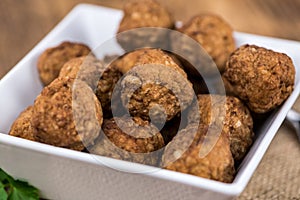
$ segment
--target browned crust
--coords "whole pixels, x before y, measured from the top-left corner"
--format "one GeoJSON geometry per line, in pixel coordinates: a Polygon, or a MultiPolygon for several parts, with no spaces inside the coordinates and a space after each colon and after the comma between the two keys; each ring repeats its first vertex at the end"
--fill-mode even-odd
{"type": "Polygon", "coordinates": [[[226,80],[234,94],[244,101],[253,112],[260,113],[265,113],[275,108],[283,103],[292,92],[294,88],[295,74],[295,69],[292,61],[290,57],[283,53],[279,53],[265,48],[254,45],[244,45],[235,51],[231,56],[227,63],[223,78],[226,80]]]}
{"type": "Polygon", "coordinates": [[[111,120],[104,120],[103,127],[102,129],[105,136],[100,137],[96,143],[91,149],[91,153],[123,160],[153,165],[156,165],[160,159],[159,154],[155,153],[149,154],[149,153],[160,150],[164,145],[163,138],[159,132],[159,130],[148,122],[143,120],[139,118],[133,118],[132,121],[130,117],[124,116],[123,117],[110,119],[111,120]]]}
{"type": "Polygon", "coordinates": [[[9,130],[9,135],[10,135],[26,139],[30,140],[35,141],[34,135],[33,132],[33,128],[31,124],[31,120],[33,107],[32,106],[28,106],[24,111],[22,111],[12,125],[10,131],[9,130]]]}
{"type": "Polygon", "coordinates": [[[249,110],[238,98],[230,96],[225,97],[218,95],[198,95],[198,105],[199,110],[194,109],[190,111],[189,116],[189,123],[198,122],[208,125],[217,123],[221,124],[224,133],[228,135],[230,139],[230,143],[231,151],[235,161],[241,161],[244,157],[249,149],[252,143],[254,138],[253,127],[253,120],[249,110]],[[214,99],[215,104],[212,106],[212,99],[214,99]],[[222,102],[222,97],[226,101],[222,102]],[[212,108],[215,108],[213,113],[212,108]],[[224,111],[221,110],[225,107],[224,111]],[[197,110],[199,113],[197,114],[197,110]]]}
{"type": "MultiPolygon", "coordinates": [[[[224,19],[217,15],[211,14],[201,14],[203,15],[198,15],[189,20],[183,27],[179,29],[179,31],[189,36],[201,44],[201,45],[212,58],[216,64],[220,72],[223,72],[225,67],[226,62],[231,53],[235,50],[235,44],[233,36],[233,30],[231,27],[224,19]]],[[[173,46],[176,48],[183,48],[179,47],[173,46]]]]}
{"type": "Polygon", "coordinates": [[[234,161],[231,154],[230,149],[229,139],[226,135],[221,133],[216,143],[208,154],[204,157],[200,157],[199,154],[201,148],[209,148],[209,144],[215,140],[209,135],[207,135],[208,127],[207,125],[190,124],[187,128],[180,131],[175,137],[166,147],[165,151],[163,155],[163,159],[162,163],[165,168],[171,170],[194,175],[202,177],[229,183],[233,181],[234,176],[235,172],[234,165],[234,161]],[[192,142],[191,144],[186,150],[181,147],[188,145],[190,139],[192,142]],[[205,143],[203,144],[204,139],[205,139],[205,143]],[[195,136],[193,135],[195,132],[195,136]]]}
{"type": "Polygon", "coordinates": [[[90,54],[91,51],[89,47],[83,44],[79,43],[68,42],[64,42],[59,45],[58,46],[46,49],[40,56],[38,60],[37,66],[40,78],[43,84],[46,85],[50,84],[53,80],[59,76],[59,73],[64,64],[72,58],[84,56],[90,54]]]}
{"type": "Polygon", "coordinates": [[[118,32],[122,32],[128,30],[136,28],[147,27],[154,27],[171,28],[175,25],[174,24],[172,17],[168,11],[162,6],[157,2],[153,0],[144,0],[140,1],[135,1],[127,3],[124,7],[124,16],[120,24],[118,32]]]}
{"type": "MultiPolygon", "coordinates": [[[[78,98],[91,97],[87,95],[89,86],[84,87],[80,93],[80,91],[72,96],[74,79],[67,77],[55,79],[51,84],[43,89],[41,93],[36,99],[34,105],[32,117],[32,124],[35,129],[34,135],[37,141],[61,147],[78,150],[83,150],[85,146],[92,143],[99,133],[96,133],[92,130],[81,133],[76,132],[84,128],[80,127],[83,123],[79,117],[78,120],[79,124],[75,124],[73,108],[74,103],[72,98],[78,98]]],[[[101,126],[102,122],[102,112],[101,105],[94,94],[94,104],[97,115],[97,121],[101,126]]],[[[87,121],[85,129],[86,127],[92,129],[98,126],[87,121]]],[[[84,116],[84,110],[82,110],[81,115],[84,116]]]]}

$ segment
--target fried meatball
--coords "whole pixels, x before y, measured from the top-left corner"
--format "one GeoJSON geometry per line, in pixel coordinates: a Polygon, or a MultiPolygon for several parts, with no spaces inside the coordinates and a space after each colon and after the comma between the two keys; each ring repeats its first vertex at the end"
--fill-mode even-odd
{"type": "Polygon", "coordinates": [[[164,143],[163,138],[156,127],[150,124],[149,122],[141,120],[140,118],[132,118],[125,116],[122,117],[109,119],[104,121],[102,128],[103,132],[93,147],[89,149],[91,153],[114,158],[129,161],[152,165],[157,165],[160,159],[160,155],[158,150],[164,147],[164,143]]]}
{"type": "Polygon", "coordinates": [[[75,80],[69,77],[60,77],[56,79],[49,85],[45,87],[35,101],[32,116],[32,125],[35,129],[34,136],[39,142],[46,143],[52,145],[81,151],[87,146],[93,144],[94,140],[98,137],[102,122],[103,122],[101,105],[97,98],[89,86],[85,83],[79,80],[75,80]]]}
{"type": "Polygon", "coordinates": [[[248,109],[238,98],[230,96],[225,97],[218,95],[198,95],[198,102],[199,108],[198,110],[192,109],[189,114],[189,123],[199,122],[208,125],[215,124],[213,123],[221,124],[224,133],[229,135],[230,141],[230,147],[233,157],[237,161],[241,161],[246,154],[252,143],[254,138],[253,127],[253,122],[252,117],[248,109]],[[224,111],[221,110],[225,107],[224,111]]]}
{"type": "MultiPolygon", "coordinates": [[[[111,65],[115,68],[119,70],[122,74],[125,74],[135,66],[136,66],[137,63],[139,63],[143,56],[149,52],[152,48],[141,48],[127,53],[117,58],[118,57],[114,57],[115,60],[107,58],[104,59],[112,60],[111,65]]],[[[178,61],[177,57],[170,53],[164,52],[166,54],[172,59],[172,62],[174,62],[179,66],[181,67],[181,65],[180,61],[178,61]]]]}
{"type": "Polygon", "coordinates": [[[95,56],[87,55],[89,56],[85,56],[71,59],[65,63],[60,71],[59,76],[60,77],[66,77],[75,78],[87,83],[93,90],[95,90],[98,84],[99,79],[104,70],[104,66],[102,62],[94,57],[95,56]]]}
{"type": "Polygon", "coordinates": [[[136,28],[150,27],[169,28],[174,28],[174,22],[171,16],[167,10],[157,2],[153,0],[142,0],[140,1],[135,1],[127,3],[124,7],[124,14],[123,18],[120,23],[118,32],[123,34],[117,36],[118,41],[125,50],[131,50],[148,46],[157,46],[162,48],[168,45],[166,41],[168,38],[168,32],[160,29],[137,29],[136,28]],[[136,29],[136,30],[125,33],[121,32],[127,31],[132,29],[136,29]]]}
{"type": "Polygon", "coordinates": [[[45,86],[52,82],[55,78],[57,78],[61,69],[66,62],[73,58],[78,57],[84,56],[90,54],[91,51],[89,47],[83,44],[70,42],[64,42],[59,45],[55,47],[45,50],[39,57],[37,66],[40,78],[40,79],[45,86]]]}
{"type": "MultiPolygon", "coordinates": [[[[211,57],[215,63],[218,68],[220,72],[223,72],[225,67],[226,62],[231,53],[235,50],[235,42],[233,38],[233,30],[230,25],[226,22],[219,16],[211,14],[206,14],[204,15],[199,15],[194,17],[182,27],[178,31],[190,37],[198,42],[211,57]]],[[[193,45],[188,37],[179,37],[175,34],[175,38],[172,37],[172,48],[181,51],[185,52],[184,55],[188,54],[188,52],[191,52],[191,55],[198,56],[193,53],[194,49],[193,45]]],[[[204,68],[199,71],[205,70],[208,74],[210,69],[216,65],[209,64],[206,70],[206,65],[200,65],[204,68]]],[[[203,58],[198,61],[196,60],[200,58],[191,57],[190,59],[200,63],[203,62],[203,58]]],[[[205,57],[204,53],[200,53],[204,56],[205,57]]],[[[191,66],[187,66],[190,68],[191,66]]]]}
{"type": "Polygon", "coordinates": [[[9,136],[10,135],[26,139],[30,140],[35,141],[35,139],[33,133],[33,129],[31,124],[31,120],[33,107],[31,106],[30,106],[25,109],[25,110],[21,112],[17,119],[13,123],[9,132],[9,136]]]}
{"type": "Polygon", "coordinates": [[[126,54],[118,58],[110,64],[113,66],[121,72],[123,73],[121,74],[125,74],[136,65],[137,61],[140,59],[141,55],[142,55],[145,53],[145,49],[140,49],[133,51],[126,54]]]}
{"type": "Polygon", "coordinates": [[[142,118],[145,120],[151,120],[155,122],[169,121],[175,116],[187,107],[193,101],[194,95],[193,89],[191,84],[187,79],[187,75],[173,60],[169,55],[158,49],[147,49],[136,64],[136,66],[129,71],[123,78],[121,82],[121,97],[124,107],[128,109],[129,113],[133,116],[137,116],[142,118]]]}
{"type": "Polygon", "coordinates": [[[283,103],[293,91],[295,78],[295,68],[290,57],[285,54],[276,52],[265,48],[252,45],[243,45],[231,55],[227,63],[223,77],[231,87],[236,96],[237,96],[247,104],[251,111],[258,113],[265,113],[274,109],[283,103]]]}
{"type": "MultiPolygon", "coordinates": [[[[87,56],[83,57],[77,58],[72,59],[66,63],[63,67],[60,72],[60,77],[64,77],[68,76],[70,77],[79,79],[87,83],[94,90],[96,95],[101,103],[104,117],[111,117],[111,103],[113,91],[116,84],[121,77],[122,74],[112,65],[104,64],[99,60],[92,56],[87,56]]],[[[118,107],[121,102],[119,100],[118,107]]],[[[118,95],[116,98],[120,98],[118,95]]],[[[114,104],[118,104],[115,101],[114,104]]]]}
{"type": "MultiPolygon", "coordinates": [[[[180,131],[166,147],[162,159],[162,166],[167,169],[180,172],[194,175],[215,180],[229,183],[233,181],[235,173],[234,162],[230,150],[229,137],[225,134],[220,134],[220,138],[215,138],[212,134],[208,134],[208,126],[201,124],[202,125],[194,124],[190,124],[187,128],[180,131]],[[207,154],[202,156],[202,152],[207,152],[207,154]]],[[[209,128],[214,131],[214,126],[209,128]]]]}

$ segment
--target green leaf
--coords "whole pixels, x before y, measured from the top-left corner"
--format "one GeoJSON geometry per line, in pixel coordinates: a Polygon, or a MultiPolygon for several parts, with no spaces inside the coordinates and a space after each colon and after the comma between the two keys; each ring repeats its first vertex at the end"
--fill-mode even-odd
{"type": "Polygon", "coordinates": [[[1,181],[0,183],[0,200],[7,200],[8,196],[7,192],[5,190],[5,186],[1,181]]]}
{"type": "Polygon", "coordinates": [[[0,200],[39,200],[39,193],[38,189],[32,186],[26,182],[24,181],[18,180],[14,180],[11,176],[6,173],[0,168],[0,200]]]}
{"type": "Polygon", "coordinates": [[[18,180],[16,180],[13,185],[13,187],[8,199],[9,200],[24,200],[22,199],[31,200],[39,200],[39,191],[34,187],[30,185],[26,182],[18,180]]]}
{"type": "Polygon", "coordinates": [[[11,200],[20,200],[24,199],[29,200],[38,200],[39,198],[39,191],[34,187],[30,185],[26,182],[18,180],[16,180],[13,185],[13,188],[11,194],[10,194],[8,199],[11,200]]]}
{"type": "Polygon", "coordinates": [[[2,189],[1,187],[0,192],[0,200],[7,200],[8,199],[8,195],[3,187],[2,189]]]}

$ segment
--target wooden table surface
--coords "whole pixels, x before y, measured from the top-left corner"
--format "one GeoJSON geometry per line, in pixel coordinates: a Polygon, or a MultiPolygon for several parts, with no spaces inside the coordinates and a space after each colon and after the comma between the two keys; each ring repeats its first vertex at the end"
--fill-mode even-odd
{"type": "MultiPolygon", "coordinates": [[[[73,6],[79,3],[90,3],[118,8],[121,8],[125,0],[58,0],[0,0],[0,79],[24,56],[71,10],[73,6]]],[[[222,16],[232,25],[235,30],[252,33],[296,40],[300,40],[300,0],[228,0],[224,1],[214,0],[207,1],[201,0],[169,0],[167,1],[159,0],[160,3],[167,7],[174,16],[176,20],[181,20],[186,21],[192,16],[198,13],[209,12],[213,12],[222,16]]],[[[300,178],[300,161],[300,146],[297,142],[293,131],[284,124],[280,129],[263,160],[256,171],[248,186],[239,199],[300,199],[300,178]],[[289,180],[281,173],[283,169],[296,178],[289,180]],[[285,165],[279,166],[275,163],[277,159],[284,160],[285,165]],[[286,156],[287,146],[290,153],[286,156]],[[289,186],[291,184],[299,187],[289,186]],[[279,174],[271,174],[275,172],[279,174]]]]}

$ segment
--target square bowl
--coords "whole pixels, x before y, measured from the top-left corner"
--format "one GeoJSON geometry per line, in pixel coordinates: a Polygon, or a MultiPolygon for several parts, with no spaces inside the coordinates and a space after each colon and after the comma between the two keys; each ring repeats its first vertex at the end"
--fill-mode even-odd
{"type": "Polygon", "coordinates": [[[298,96],[300,89],[300,77],[299,73],[300,59],[297,54],[300,48],[300,43],[292,41],[236,32],[234,34],[237,46],[244,44],[254,44],[285,53],[291,57],[296,67],[296,73],[295,88],[293,92],[280,108],[273,112],[257,131],[255,141],[247,155],[240,165],[236,176],[233,182],[228,184],[190,175],[143,165],[102,157],[100,162],[95,155],[69,150],[18,138],[7,135],[11,125],[22,110],[33,104],[34,100],[43,88],[39,79],[36,65],[38,57],[45,49],[57,45],[65,40],[85,43],[93,49],[115,35],[120,21],[123,15],[122,11],[103,7],[85,4],[79,4],[65,18],[0,81],[0,167],[15,177],[25,179],[35,186],[39,188],[43,197],[51,199],[170,199],[231,199],[238,196],[245,188],[273,138],[298,96]],[[115,170],[113,166],[119,169],[115,170]]]}

